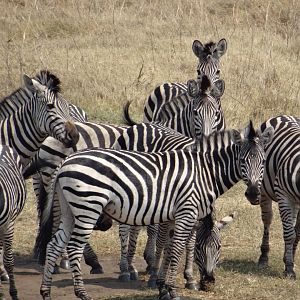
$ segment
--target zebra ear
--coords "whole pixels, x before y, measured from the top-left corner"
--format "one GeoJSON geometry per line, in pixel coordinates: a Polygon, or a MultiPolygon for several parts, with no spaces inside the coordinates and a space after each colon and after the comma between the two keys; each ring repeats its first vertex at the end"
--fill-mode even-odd
{"type": "Polygon", "coordinates": [[[225,40],[224,38],[220,40],[217,45],[218,58],[219,58],[225,54],[227,50],[227,43],[226,38],[225,40]]]}
{"type": "Polygon", "coordinates": [[[200,90],[199,86],[197,82],[198,81],[193,80],[189,80],[187,83],[188,89],[187,88],[188,95],[194,98],[195,97],[199,94],[200,90]]]}
{"type": "Polygon", "coordinates": [[[198,40],[194,40],[192,47],[193,52],[200,60],[201,56],[202,52],[203,52],[204,48],[203,44],[198,40]]]}
{"type": "Polygon", "coordinates": [[[272,140],[274,135],[274,129],[273,127],[269,127],[265,129],[263,133],[259,134],[260,141],[263,146],[264,147],[268,145],[272,140]]]}
{"type": "Polygon", "coordinates": [[[233,222],[234,218],[236,218],[237,214],[238,213],[234,212],[231,214],[226,216],[219,221],[218,221],[215,223],[219,230],[221,230],[225,228],[230,224],[233,222]]]}
{"type": "Polygon", "coordinates": [[[216,98],[220,98],[223,94],[225,89],[225,84],[224,80],[220,79],[218,80],[214,83],[214,86],[212,92],[212,96],[216,98]]]}
{"type": "Polygon", "coordinates": [[[36,90],[34,86],[31,78],[25,74],[23,74],[23,79],[25,87],[29,90],[33,92],[37,91],[36,90]]]}
{"type": "Polygon", "coordinates": [[[231,129],[231,138],[234,144],[241,145],[244,139],[243,138],[241,134],[238,130],[233,129],[232,131],[231,129]]]}

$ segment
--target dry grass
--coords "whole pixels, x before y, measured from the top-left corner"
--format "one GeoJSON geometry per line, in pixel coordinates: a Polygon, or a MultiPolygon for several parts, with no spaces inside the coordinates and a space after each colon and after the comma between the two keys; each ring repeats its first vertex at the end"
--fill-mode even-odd
{"type": "MultiPolygon", "coordinates": [[[[41,69],[46,68],[56,73],[62,81],[64,96],[86,110],[91,120],[99,122],[121,123],[122,119],[122,105],[128,100],[133,100],[132,113],[136,120],[141,120],[144,101],[153,88],[165,81],[185,81],[195,77],[196,59],[190,50],[193,40],[198,39],[204,42],[225,37],[228,42],[228,51],[221,61],[221,75],[227,85],[222,101],[228,127],[243,127],[251,117],[257,125],[269,117],[282,113],[300,115],[299,93],[300,89],[300,6],[299,1],[229,0],[214,0],[210,1],[196,0],[145,0],[91,1],[69,0],[28,1],[22,0],[0,1],[1,12],[0,21],[0,96],[4,96],[20,85],[22,73],[34,74],[41,69]]],[[[238,186],[224,196],[218,203],[218,215],[221,216],[234,210],[238,211],[239,217],[224,234],[223,262],[218,271],[218,281],[215,293],[207,295],[196,293],[189,294],[191,298],[205,297],[209,299],[300,299],[299,281],[293,282],[281,278],[283,267],[282,257],[283,253],[282,232],[276,206],[274,209],[276,216],[272,230],[272,249],[270,269],[265,271],[258,269],[255,263],[258,259],[260,238],[262,231],[259,208],[250,207],[242,197],[243,187],[238,186]]],[[[31,192],[26,207],[18,221],[15,248],[18,255],[31,255],[35,226],[35,205],[31,192]]],[[[117,231],[115,229],[92,240],[94,247],[103,254],[117,253],[118,245],[117,231]]],[[[140,255],[143,247],[139,247],[140,255]]],[[[298,256],[296,263],[300,264],[298,256]]]]}

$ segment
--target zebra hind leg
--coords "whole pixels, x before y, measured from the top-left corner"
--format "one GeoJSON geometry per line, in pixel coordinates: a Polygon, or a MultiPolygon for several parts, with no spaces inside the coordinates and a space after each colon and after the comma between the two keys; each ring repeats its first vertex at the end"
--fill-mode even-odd
{"type": "Polygon", "coordinates": [[[5,238],[4,245],[4,250],[3,261],[4,265],[9,277],[9,292],[12,299],[13,300],[18,300],[17,289],[15,283],[15,279],[13,270],[14,268],[14,261],[12,249],[12,243],[13,235],[14,227],[13,229],[14,224],[13,221],[10,225],[10,229],[8,229],[8,232],[5,238]]]}
{"type": "Polygon", "coordinates": [[[154,225],[151,225],[147,226],[147,241],[143,255],[146,262],[147,263],[146,272],[150,275],[154,272],[155,256],[156,247],[156,243],[158,228],[158,224],[154,225]]]}
{"type": "Polygon", "coordinates": [[[103,268],[99,262],[98,258],[96,254],[89,243],[87,243],[84,248],[83,254],[85,262],[85,263],[91,267],[90,274],[103,274],[103,268]]]}
{"type": "Polygon", "coordinates": [[[129,241],[127,258],[128,264],[128,269],[130,276],[130,280],[138,280],[138,272],[133,263],[134,263],[134,258],[136,250],[136,247],[138,236],[142,227],[140,226],[130,226],[130,230],[129,241]]]}

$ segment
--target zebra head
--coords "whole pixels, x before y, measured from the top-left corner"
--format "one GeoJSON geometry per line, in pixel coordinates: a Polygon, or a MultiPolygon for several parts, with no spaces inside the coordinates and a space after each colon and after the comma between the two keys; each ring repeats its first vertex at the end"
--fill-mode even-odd
{"type": "Polygon", "coordinates": [[[69,103],[61,97],[57,97],[57,90],[53,89],[53,79],[48,80],[47,85],[41,84],[38,80],[32,79],[26,75],[23,76],[25,87],[32,92],[31,103],[32,104],[31,111],[33,122],[38,132],[43,136],[49,135],[59,140],[67,147],[72,147],[78,142],[79,136],[78,132],[70,116],[69,109],[69,103]]]}
{"type": "Polygon", "coordinates": [[[199,79],[204,75],[206,75],[213,79],[211,80],[214,82],[219,79],[220,70],[219,69],[219,61],[220,57],[226,53],[227,47],[227,42],[225,39],[221,39],[218,43],[210,42],[204,45],[198,40],[193,41],[192,49],[194,53],[199,59],[199,63],[197,67],[198,79],[199,79]]]}
{"type": "Polygon", "coordinates": [[[192,100],[191,102],[193,113],[193,117],[189,120],[194,124],[190,124],[194,127],[195,133],[195,137],[199,139],[203,136],[207,136],[215,131],[224,130],[225,124],[223,113],[221,106],[220,98],[223,94],[225,89],[225,84],[223,80],[217,80],[214,84],[205,74],[201,81],[189,80],[187,84],[188,86],[188,94],[192,100]]]}
{"type": "Polygon", "coordinates": [[[247,187],[245,194],[246,197],[251,204],[255,205],[259,204],[260,200],[260,189],[263,177],[264,168],[265,154],[264,148],[271,142],[274,133],[274,129],[271,127],[267,128],[263,133],[260,133],[254,129],[252,122],[251,120],[244,132],[244,138],[241,138],[241,135],[235,131],[235,136],[233,139],[235,143],[241,146],[238,160],[240,168],[241,176],[247,187]]]}
{"type": "Polygon", "coordinates": [[[232,222],[236,214],[234,213],[229,215],[225,217],[219,221],[214,221],[213,213],[200,220],[200,221],[197,227],[196,239],[195,248],[195,261],[199,269],[200,277],[200,290],[208,291],[212,289],[215,281],[214,271],[219,261],[221,245],[221,230],[225,228],[229,224],[232,222]]]}

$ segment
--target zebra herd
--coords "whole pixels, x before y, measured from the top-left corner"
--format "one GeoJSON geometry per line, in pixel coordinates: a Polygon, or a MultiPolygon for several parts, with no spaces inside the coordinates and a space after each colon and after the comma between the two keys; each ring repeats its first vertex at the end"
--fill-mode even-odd
{"type": "MultiPolygon", "coordinates": [[[[1,175],[0,180],[0,249],[3,254],[3,263],[9,279],[11,299],[18,299],[13,272],[12,240],[15,220],[23,208],[26,196],[25,179],[31,177],[37,200],[39,227],[34,253],[44,268],[40,292],[43,299],[51,299],[52,274],[58,271],[57,260],[62,255],[61,267],[71,267],[75,294],[80,299],[91,300],[84,286],[80,266],[82,255],[91,268],[91,273],[103,273],[102,267],[88,242],[93,229],[108,230],[114,220],[118,222],[121,247],[120,280],[125,281],[137,279],[138,273],[133,263],[138,234],[142,226],[147,226],[148,239],[144,254],[150,276],[148,287],[158,287],[158,300],[180,299],[176,289],[176,278],[182,251],[186,249],[186,263],[184,273],[187,288],[205,290],[215,282],[214,271],[218,262],[221,246],[220,229],[233,220],[233,215],[226,217],[219,222],[215,220],[214,212],[217,198],[241,180],[247,185],[245,196],[252,205],[260,205],[264,227],[259,264],[268,265],[269,231],[272,219],[272,201],[277,201],[283,226],[285,277],[295,278],[294,259],[300,234],[300,118],[283,115],[271,118],[255,129],[251,120],[244,130],[225,129],[225,119],[221,104],[221,98],[225,89],[225,83],[220,77],[220,58],[226,53],[228,43],[223,38],[217,43],[211,42],[204,45],[196,39],[191,48],[198,59],[197,78],[186,83],[166,83],[154,89],[146,101],[144,111],[144,123],[136,124],[129,116],[129,102],[123,112],[128,125],[95,124],[87,121],[85,111],[66,101],[60,93],[60,80],[48,71],[41,71],[33,78],[23,75],[24,85],[0,102],[1,175]],[[198,284],[193,275],[193,262],[198,266],[201,278],[198,284]]],[[[4,297],[1,286],[0,299],[4,297]]]]}

